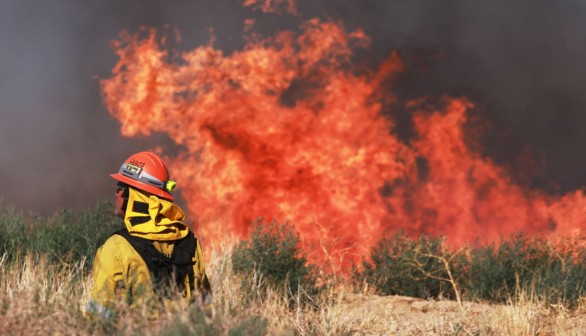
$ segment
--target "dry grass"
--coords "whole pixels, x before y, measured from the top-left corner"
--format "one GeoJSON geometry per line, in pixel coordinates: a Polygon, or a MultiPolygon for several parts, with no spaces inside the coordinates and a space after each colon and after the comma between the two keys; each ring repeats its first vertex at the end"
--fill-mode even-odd
{"type": "Polygon", "coordinates": [[[87,324],[80,312],[86,298],[88,290],[87,277],[83,272],[84,260],[72,265],[65,264],[59,265],[49,265],[45,258],[29,255],[18,257],[16,261],[7,265],[5,254],[0,261],[0,330],[12,334],[40,335],[55,334],[79,334],[87,331],[87,324]]]}
{"type": "Polygon", "coordinates": [[[208,271],[214,290],[214,318],[207,318],[197,309],[181,306],[176,313],[165,309],[157,322],[148,322],[140,312],[132,312],[120,306],[120,318],[114,326],[87,321],[82,315],[90,293],[91,275],[84,270],[85,259],[75,263],[49,264],[46,258],[32,255],[19,256],[16,262],[8,263],[5,255],[0,260],[0,329],[2,334],[45,335],[114,334],[137,335],[184,335],[188,334],[251,335],[484,335],[586,335],[586,303],[571,311],[561,305],[554,306],[545,304],[530,293],[521,291],[505,305],[492,305],[481,303],[463,302],[461,308],[456,302],[444,300],[432,301],[396,296],[380,297],[364,291],[359,294],[348,285],[340,284],[333,285],[319,297],[312,298],[314,305],[289,305],[287,300],[276,290],[262,286],[262,278],[255,274],[249,287],[244,288],[239,277],[233,273],[230,260],[231,247],[213,252],[208,263],[208,271]]]}

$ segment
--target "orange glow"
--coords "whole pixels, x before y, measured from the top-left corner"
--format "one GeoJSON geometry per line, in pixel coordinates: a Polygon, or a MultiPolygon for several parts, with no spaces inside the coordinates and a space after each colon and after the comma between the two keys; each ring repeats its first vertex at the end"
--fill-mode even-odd
{"type": "Polygon", "coordinates": [[[571,234],[584,228],[586,199],[582,191],[560,196],[550,195],[515,184],[505,170],[473,150],[466,142],[465,125],[472,103],[463,98],[445,98],[444,107],[428,110],[421,101],[411,102],[408,107],[412,112],[416,137],[407,143],[394,136],[394,119],[380,112],[395,101],[387,86],[404,67],[398,57],[392,54],[377,70],[366,71],[351,63],[354,50],[368,47],[369,39],[362,31],[346,32],[340,24],[313,19],[303,24],[300,34],[281,32],[268,39],[251,38],[244,50],[227,55],[210,44],[182,53],[179,61],[172,62],[152,31],[143,39],[123,33],[114,46],[120,58],[112,77],[101,82],[105,102],[111,114],[120,121],[122,134],[126,136],[148,135],[158,132],[164,133],[185,149],[179,156],[169,158],[172,171],[192,218],[197,220],[199,234],[209,241],[220,242],[231,234],[246,235],[252,222],[261,215],[265,220],[289,221],[296,229],[309,260],[327,272],[345,270],[353,263],[367,256],[371,248],[386,232],[401,229],[412,235],[424,233],[447,236],[448,243],[454,246],[473,241],[488,243],[520,231],[541,235],[552,233],[571,234]]]}
{"type": "Polygon", "coordinates": [[[282,14],[284,10],[287,13],[291,15],[296,15],[298,14],[295,0],[245,0],[243,4],[244,7],[250,7],[255,10],[259,10],[265,13],[273,13],[282,14]]]}

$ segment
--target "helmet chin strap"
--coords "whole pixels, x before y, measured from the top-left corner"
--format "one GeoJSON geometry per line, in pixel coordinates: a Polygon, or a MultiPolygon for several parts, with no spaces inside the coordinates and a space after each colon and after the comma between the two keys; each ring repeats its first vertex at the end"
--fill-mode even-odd
{"type": "Polygon", "coordinates": [[[124,214],[125,213],[127,208],[129,195],[129,189],[130,187],[126,184],[122,182],[118,182],[117,185],[122,188],[123,188],[123,191],[121,195],[120,196],[123,200],[123,202],[121,206],[121,210],[124,214]]]}

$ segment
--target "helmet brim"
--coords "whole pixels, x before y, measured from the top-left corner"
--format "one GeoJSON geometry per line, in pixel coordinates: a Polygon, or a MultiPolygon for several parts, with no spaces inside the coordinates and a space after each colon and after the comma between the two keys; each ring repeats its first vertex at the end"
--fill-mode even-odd
{"type": "Polygon", "coordinates": [[[111,177],[118,181],[125,183],[138,189],[168,200],[173,201],[176,199],[172,194],[154,186],[149,185],[145,183],[132,179],[118,172],[114,174],[110,174],[111,177]]]}

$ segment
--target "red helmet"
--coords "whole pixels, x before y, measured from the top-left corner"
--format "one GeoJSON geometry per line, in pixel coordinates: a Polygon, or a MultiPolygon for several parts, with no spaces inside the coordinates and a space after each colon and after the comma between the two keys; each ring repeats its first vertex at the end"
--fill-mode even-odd
{"type": "Polygon", "coordinates": [[[131,156],[123,163],[118,172],[114,174],[109,175],[119,181],[127,184],[136,188],[172,201],[176,198],[168,192],[175,188],[175,182],[169,180],[169,173],[167,168],[160,157],[153,153],[149,152],[141,152],[131,156]]]}

